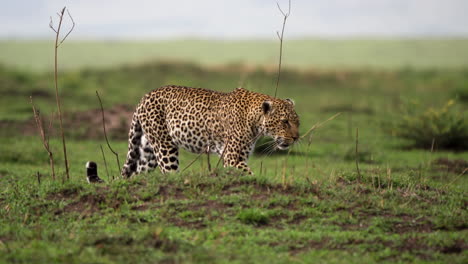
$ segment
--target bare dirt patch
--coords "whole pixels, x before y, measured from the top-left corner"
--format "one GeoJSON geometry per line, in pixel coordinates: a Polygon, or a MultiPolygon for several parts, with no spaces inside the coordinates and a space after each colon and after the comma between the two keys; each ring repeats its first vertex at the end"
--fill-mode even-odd
{"type": "MultiPolygon", "coordinates": [[[[99,139],[104,138],[102,124],[102,114],[100,109],[92,109],[84,111],[68,113],[64,113],[64,126],[69,136],[76,138],[99,139]]],[[[117,105],[104,110],[106,129],[109,137],[113,139],[127,139],[128,131],[130,127],[132,117],[134,110],[134,106],[124,105],[117,105]]],[[[32,118],[25,121],[14,121],[8,120],[0,121],[0,129],[2,130],[15,131],[15,134],[19,133],[23,135],[37,135],[37,128],[34,119],[32,118]]],[[[54,118],[51,130],[51,135],[58,133],[57,122],[56,118],[54,118]]],[[[46,116],[44,119],[44,127],[47,128],[50,121],[51,116],[46,116]]]]}
{"type": "MultiPolygon", "coordinates": [[[[116,105],[112,107],[104,110],[106,130],[109,136],[115,139],[127,139],[132,117],[134,110],[134,106],[124,105],[116,105]]],[[[68,125],[77,129],[84,128],[82,133],[84,138],[90,138],[95,139],[103,137],[102,122],[102,114],[100,109],[93,109],[85,111],[72,113],[69,118],[70,120],[68,125]]]]}
{"type": "Polygon", "coordinates": [[[75,199],[74,198],[78,196],[79,192],[84,189],[81,187],[73,187],[71,188],[67,188],[60,190],[60,191],[48,194],[47,199],[52,200],[75,199]]]}
{"type": "Polygon", "coordinates": [[[209,211],[221,211],[227,209],[225,208],[230,208],[230,206],[220,202],[212,200],[207,200],[206,202],[193,206],[192,209],[195,210],[205,209],[209,211]]]}
{"type": "Polygon", "coordinates": [[[460,240],[455,241],[454,244],[446,246],[434,245],[429,245],[425,242],[423,238],[417,237],[411,237],[406,239],[399,245],[391,245],[396,249],[401,252],[410,252],[418,256],[422,259],[431,259],[430,252],[436,251],[445,254],[459,254],[468,248],[467,244],[460,240]]]}
{"type": "Polygon", "coordinates": [[[191,228],[200,229],[207,227],[207,222],[211,222],[222,217],[220,216],[225,214],[230,215],[234,214],[228,210],[232,207],[221,202],[213,200],[204,201],[206,202],[190,205],[189,208],[190,210],[196,212],[203,212],[203,217],[196,217],[188,219],[184,219],[179,217],[171,217],[170,220],[171,223],[179,227],[191,228]]]}
{"type": "Polygon", "coordinates": [[[150,208],[148,204],[142,204],[140,205],[136,205],[131,207],[131,210],[138,211],[145,211],[149,209],[150,208]]]}
{"type": "Polygon", "coordinates": [[[162,198],[163,200],[168,199],[185,200],[187,199],[186,195],[184,193],[184,189],[180,187],[168,185],[164,185],[159,187],[158,196],[158,200],[162,198]]]}
{"type": "Polygon", "coordinates": [[[104,203],[106,199],[103,195],[97,194],[98,195],[94,195],[88,194],[90,195],[85,195],[83,196],[77,201],[71,203],[66,206],[65,207],[63,211],[68,213],[71,212],[77,212],[85,215],[89,215],[99,211],[99,205],[100,203],[104,203]]]}
{"type": "Polygon", "coordinates": [[[84,217],[88,216],[97,212],[100,210],[100,205],[105,203],[107,207],[116,208],[120,207],[121,203],[120,199],[114,199],[110,197],[107,187],[103,187],[98,189],[96,193],[81,194],[83,187],[73,187],[71,188],[67,188],[47,195],[47,200],[62,200],[70,202],[62,209],[57,209],[53,214],[59,215],[65,213],[80,213],[84,217]]]}
{"type": "Polygon", "coordinates": [[[275,193],[277,193],[289,196],[293,194],[297,196],[315,194],[317,197],[320,193],[320,190],[319,190],[313,186],[301,188],[296,186],[289,185],[273,184],[266,184],[254,182],[250,183],[236,182],[232,182],[234,183],[228,184],[223,186],[222,191],[222,195],[228,195],[238,193],[244,193],[244,191],[239,188],[245,186],[253,186],[255,190],[255,197],[262,199],[266,198],[275,193]]]}
{"type": "Polygon", "coordinates": [[[402,222],[394,225],[391,228],[392,233],[399,233],[401,234],[410,232],[427,233],[434,231],[436,229],[434,224],[427,219],[423,217],[423,218],[412,216],[407,215],[403,215],[401,216],[395,216],[402,220],[402,222]]]}
{"type": "Polygon", "coordinates": [[[113,247],[121,245],[129,247],[139,244],[143,244],[149,247],[153,247],[154,248],[159,249],[165,252],[169,252],[173,253],[178,251],[180,246],[178,242],[160,236],[155,234],[155,235],[144,238],[140,240],[135,239],[131,237],[125,237],[121,236],[117,237],[102,237],[90,242],[89,245],[94,246],[99,249],[109,249],[113,247]]]}
{"type": "Polygon", "coordinates": [[[436,170],[452,172],[452,173],[461,174],[468,174],[468,160],[458,159],[451,160],[446,158],[440,158],[433,161],[432,164],[436,170]]]}
{"type": "Polygon", "coordinates": [[[205,224],[204,219],[194,220],[186,220],[179,218],[175,217],[170,219],[170,222],[174,225],[178,227],[182,227],[192,229],[202,229],[207,227],[206,222],[205,224]]]}
{"type": "Polygon", "coordinates": [[[35,89],[30,91],[24,92],[19,89],[9,89],[4,92],[5,97],[6,96],[16,97],[18,96],[27,97],[31,96],[34,98],[53,98],[53,94],[49,92],[39,89],[35,89]]]}
{"type": "MultiPolygon", "coordinates": [[[[344,250],[353,251],[352,248],[361,245],[368,245],[372,247],[365,246],[370,251],[374,251],[381,250],[382,247],[394,249],[397,252],[409,252],[424,260],[428,260],[432,259],[431,252],[439,252],[443,254],[459,254],[468,249],[468,245],[462,240],[456,240],[453,244],[444,246],[438,245],[429,245],[422,237],[411,237],[404,239],[401,243],[394,241],[379,239],[369,241],[358,239],[352,239],[342,242],[332,241],[331,238],[325,237],[321,240],[317,241],[308,241],[301,245],[289,245],[289,253],[292,255],[296,255],[304,253],[310,250],[328,249],[329,250],[344,250]],[[375,245],[381,245],[376,248],[375,245]]],[[[397,255],[392,255],[385,258],[386,260],[397,259],[397,255]]],[[[270,246],[276,246],[274,243],[270,246]]]]}

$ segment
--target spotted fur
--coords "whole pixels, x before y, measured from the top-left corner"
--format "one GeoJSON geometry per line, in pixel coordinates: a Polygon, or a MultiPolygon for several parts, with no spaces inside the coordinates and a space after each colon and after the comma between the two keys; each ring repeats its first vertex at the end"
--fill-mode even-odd
{"type": "Polygon", "coordinates": [[[133,174],[153,170],[157,165],[163,173],[179,170],[179,163],[178,156],[180,147],[195,153],[203,153],[210,152],[215,153],[222,157],[224,166],[236,167],[248,173],[252,173],[247,164],[247,160],[255,145],[257,139],[263,136],[272,136],[279,149],[286,149],[298,139],[299,118],[294,109],[294,103],[288,99],[284,100],[253,92],[240,88],[228,93],[218,92],[206,89],[176,86],[165,86],[152,91],[142,98],[134,113],[129,134],[129,147],[126,161],[120,173],[125,177],[129,177],[133,174]]]}

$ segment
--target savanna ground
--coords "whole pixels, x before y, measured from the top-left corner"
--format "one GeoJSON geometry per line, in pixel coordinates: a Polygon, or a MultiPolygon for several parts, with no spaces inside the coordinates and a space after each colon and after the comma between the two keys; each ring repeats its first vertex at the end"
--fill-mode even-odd
{"type": "MultiPolygon", "coordinates": [[[[354,53],[341,49],[345,59],[340,66],[340,49],[319,58],[329,57],[328,63],[316,62],[323,68],[313,70],[314,58],[294,55],[308,50],[307,45],[289,49],[292,61],[282,74],[279,96],[295,99],[303,134],[314,124],[340,112],[340,116],[320,127],[287,152],[269,153],[265,145],[258,148],[249,163],[256,175],[243,177],[236,170],[222,169],[216,157],[210,156],[212,170],[208,172],[207,157],[202,155],[187,169],[177,174],[163,175],[157,171],[123,180],[117,178],[118,170],[115,159],[106,147],[101,130],[99,104],[94,91],[99,91],[104,102],[111,143],[120,155],[120,163],[124,161],[127,145],[125,140],[131,112],[143,94],[165,84],[175,84],[229,91],[240,85],[254,91],[272,94],[275,82],[274,59],[256,58],[252,47],[241,50],[240,54],[253,54],[247,67],[233,59],[219,58],[208,51],[193,51],[192,63],[165,63],[152,60],[152,56],[140,57],[142,53],[126,54],[124,49],[113,50],[109,44],[89,45],[89,54],[102,54],[93,64],[90,57],[75,55],[72,41],[62,46],[64,72],[59,77],[70,166],[70,180],[63,183],[64,171],[57,122],[53,124],[51,143],[55,157],[58,181],[51,180],[47,157],[33,123],[29,95],[33,96],[36,105],[45,116],[55,111],[52,75],[46,71],[53,58],[37,43],[9,45],[13,42],[1,43],[0,92],[0,262],[25,263],[111,263],[115,262],[150,263],[225,263],[318,263],[424,262],[463,263],[468,259],[467,167],[466,134],[468,91],[468,69],[464,41],[421,41],[425,48],[403,45],[402,50],[426,53],[429,57],[408,56],[408,62],[395,47],[382,54],[367,46],[361,48],[363,53],[354,53]],[[449,149],[438,146],[445,136],[428,145],[418,141],[429,128],[415,131],[416,141],[399,138],[404,120],[418,123],[417,117],[404,110],[410,106],[414,111],[439,117],[450,113],[463,118],[442,120],[450,126],[462,126],[449,149]],[[100,175],[107,183],[93,186],[86,183],[84,165],[87,160],[98,161],[100,175]],[[104,146],[110,177],[106,174],[100,146],[104,146]],[[358,156],[354,155],[356,127],[359,131],[358,156]],[[218,61],[199,61],[200,53],[218,61]],[[388,60],[371,60],[373,52],[388,60]],[[356,158],[359,163],[361,180],[356,169],[356,158]],[[359,60],[365,52],[367,59],[359,60]]],[[[198,156],[182,152],[181,169],[186,167],[198,156]]],[[[184,52],[180,43],[172,53],[184,52]]],[[[148,50],[148,43],[143,43],[140,49],[148,50]]]]}

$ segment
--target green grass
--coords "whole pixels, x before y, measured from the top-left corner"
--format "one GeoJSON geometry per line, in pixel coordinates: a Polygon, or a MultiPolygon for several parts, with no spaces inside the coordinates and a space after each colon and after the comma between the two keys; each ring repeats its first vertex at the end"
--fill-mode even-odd
{"type": "MultiPolygon", "coordinates": [[[[297,111],[301,119],[301,135],[317,121],[323,121],[338,112],[343,114],[317,130],[294,147],[290,153],[285,152],[266,155],[257,151],[248,162],[256,175],[243,177],[237,170],[217,169],[208,173],[205,155],[182,173],[163,175],[157,171],[136,176],[128,180],[107,178],[99,145],[106,146],[102,136],[91,136],[85,132],[89,125],[85,119],[74,120],[79,124],[66,123],[71,181],[62,184],[64,169],[59,138],[53,136],[51,143],[55,155],[59,179],[55,182],[50,179],[47,156],[33,127],[24,126],[32,121],[28,96],[33,94],[37,105],[45,115],[55,110],[51,74],[26,72],[0,67],[0,227],[0,262],[13,263],[156,263],[344,263],[405,262],[464,263],[468,257],[467,200],[468,179],[462,168],[467,165],[468,153],[410,148],[408,143],[388,133],[388,120],[398,117],[402,103],[407,100],[418,100],[423,107],[441,107],[450,99],[455,99],[461,112],[467,112],[466,102],[458,96],[468,82],[468,72],[462,69],[377,71],[371,70],[283,72],[279,96],[295,99],[297,111]],[[89,160],[98,161],[100,176],[108,183],[100,185],[86,184],[84,164],[89,160]],[[360,181],[356,172],[354,132],[359,127],[359,164],[362,176],[360,181]],[[449,164],[461,164],[461,168],[449,164]]],[[[238,85],[243,73],[234,67],[227,69],[207,69],[188,64],[150,64],[95,70],[84,69],[65,72],[59,78],[66,120],[74,113],[99,107],[94,90],[99,90],[106,108],[119,104],[136,105],[141,96],[149,90],[168,83],[204,87],[228,92],[238,85]]],[[[272,95],[276,74],[254,68],[245,77],[244,87],[272,95]]],[[[111,133],[113,146],[123,159],[126,153],[126,132],[111,133]]],[[[185,168],[197,155],[181,151],[181,168],[185,168]]],[[[105,150],[111,175],[118,175],[118,169],[110,152],[105,150]]],[[[216,168],[217,158],[211,156],[211,167],[216,168]]]]}
{"type": "MultiPolygon", "coordinates": [[[[274,262],[279,263],[320,261],[341,263],[426,261],[462,263],[466,258],[466,187],[444,184],[434,179],[436,172],[425,168],[421,176],[417,176],[417,168],[393,172],[389,177],[383,168],[379,173],[377,165],[373,169],[364,167],[363,183],[358,183],[351,164],[341,162],[343,169],[321,166],[327,158],[311,160],[317,169],[299,170],[300,164],[305,163],[304,157],[283,156],[275,159],[281,163],[290,161],[284,183],[280,172],[274,173],[274,160],[265,159],[263,165],[271,168],[266,173],[243,177],[233,170],[222,171],[209,175],[199,162],[186,173],[167,175],[156,173],[139,175],[129,180],[117,180],[101,185],[89,185],[85,183],[83,161],[88,157],[100,161],[96,151],[97,141],[69,141],[73,179],[65,184],[49,181],[45,158],[34,162],[26,160],[2,162],[0,204],[2,208],[0,215],[0,252],[0,260],[8,262],[57,262],[76,263],[99,262],[103,263],[137,261],[145,264],[161,261],[199,263],[249,262],[254,263],[274,262]],[[36,179],[36,170],[44,175],[40,185],[36,179]],[[291,170],[291,164],[295,164],[295,174],[291,170]]],[[[7,146],[7,151],[14,152],[22,145],[7,146]]],[[[444,181],[455,179],[456,175],[448,174],[444,181]]],[[[40,147],[33,145],[32,152],[41,152],[40,147]]],[[[184,154],[183,164],[193,158],[184,154]]],[[[23,145],[36,141],[25,139],[23,145]]],[[[413,155],[413,163],[418,161],[417,155],[413,155]]],[[[107,180],[101,166],[101,175],[107,180]]]]}
{"type": "MultiPolygon", "coordinates": [[[[398,69],[404,67],[410,67],[418,69],[439,69],[463,67],[468,66],[468,39],[301,39],[293,40],[285,39],[283,65],[298,68],[347,69],[377,68],[382,69],[398,69]]],[[[85,67],[106,67],[120,65],[133,65],[153,61],[178,61],[196,63],[206,66],[216,66],[228,64],[236,64],[259,65],[276,67],[278,58],[278,42],[269,40],[220,41],[212,40],[196,40],[192,39],[182,40],[152,41],[74,41],[70,39],[60,48],[60,61],[61,69],[77,69],[85,67]]],[[[0,41],[0,63],[14,67],[39,71],[51,71],[53,67],[53,45],[52,40],[46,41],[6,40],[0,41]]]]}

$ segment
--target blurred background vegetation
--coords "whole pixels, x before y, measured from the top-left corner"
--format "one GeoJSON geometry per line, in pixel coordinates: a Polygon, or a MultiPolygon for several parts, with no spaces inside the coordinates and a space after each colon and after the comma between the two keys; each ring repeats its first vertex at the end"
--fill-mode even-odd
{"type": "MultiPolygon", "coordinates": [[[[467,121],[468,68],[464,57],[468,52],[466,40],[339,40],[332,41],[310,40],[285,42],[284,65],[279,96],[295,98],[297,105],[297,110],[301,117],[304,131],[318,121],[339,112],[345,113],[335,125],[343,124],[341,130],[331,124],[330,131],[317,136],[327,138],[351,138],[354,127],[361,127],[362,135],[369,141],[383,140],[387,137],[401,137],[410,146],[430,149],[434,139],[436,148],[461,150],[466,149],[467,121]]],[[[116,131],[111,133],[119,139],[125,138],[131,112],[143,94],[158,87],[168,84],[173,84],[207,88],[227,92],[239,86],[262,93],[272,94],[276,76],[277,42],[225,41],[184,41],[140,42],[68,42],[59,52],[61,73],[59,77],[60,90],[64,101],[64,109],[72,114],[68,122],[71,127],[77,126],[81,129],[72,129],[74,136],[84,138],[88,135],[100,135],[85,127],[99,127],[98,119],[91,123],[93,112],[83,112],[98,108],[95,91],[102,93],[107,109],[117,105],[123,106],[121,114],[117,113],[116,131]]],[[[13,122],[31,120],[29,96],[33,96],[43,113],[50,114],[54,111],[51,68],[52,50],[50,42],[5,41],[0,43],[2,50],[0,73],[0,87],[3,95],[0,99],[0,120],[13,122]]],[[[4,133],[13,130],[18,127],[4,125],[4,133]]]]}

